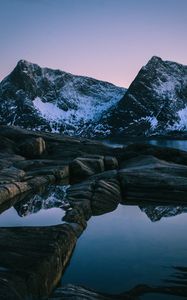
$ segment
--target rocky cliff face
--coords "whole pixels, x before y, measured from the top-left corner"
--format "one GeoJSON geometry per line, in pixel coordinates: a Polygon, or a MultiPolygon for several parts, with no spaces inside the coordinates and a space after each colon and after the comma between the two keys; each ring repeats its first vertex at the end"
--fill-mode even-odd
{"type": "Polygon", "coordinates": [[[5,78],[0,84],[0,124],[17,125],[26,128],[37,129],[81,135],[86,127],[99,119],[110,108],[115,105],[122,97],[126,90],[123,88],[117,87],[112,84],[87,77],[77,76],[58,70],[54,70],[47,68],[42,68],[37,65],[21,60],[17,65],[10,75],[5,78]]]}
{"type": "Polygon", "coordinates": [[[187,66],[168,61],[164,61],[158,57],[153,57],[140,71],[122,99],[118,103],[116,107],[111,109],[107,115],[103,116],[101,122],[106,129],[109,130],[111,135],[140,135],[163,134],[177,130],[182,131],[187,130],[187,66]]]}

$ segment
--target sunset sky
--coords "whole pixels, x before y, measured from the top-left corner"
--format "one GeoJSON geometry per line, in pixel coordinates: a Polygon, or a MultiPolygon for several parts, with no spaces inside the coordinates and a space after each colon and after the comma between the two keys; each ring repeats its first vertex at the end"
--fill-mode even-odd
{"type": "Polygon", "coordinates": [[[114,83],[127,88],[141,67],[154,55],[160,56],[165,60],[173,60],[187,65],[187,0],[0,0],[0,80],[4,78],[15,66],[18,60],[23,59],[45,66],[66,71],[75,74],[89,76],[114,83]]]}

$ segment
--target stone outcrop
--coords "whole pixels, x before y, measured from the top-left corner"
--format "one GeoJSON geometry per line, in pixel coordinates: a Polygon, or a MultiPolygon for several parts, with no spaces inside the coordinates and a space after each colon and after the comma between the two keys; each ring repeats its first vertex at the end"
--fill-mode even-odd
{"type": "Polygon", "coordinates": [[[62,272],[67,264],[76,243],[76,237],[73,231],[69,225],[57,225],[59,226],[43,227],[34,227],[0,228],[0,299],[5,300],[38,299],[50,296],[49,295],[60,279],[62,272]]]}
{"type": "Polygon", "coordinates": [[[124,201],[137,200],[144,200],[162,202],[185,202],[187,199],[187,166],[178,164],[170,163],[164,161],[148,155],[149,156],[139,156],[126,162],[123,169],[119,170],[119,178],[122,190],[123,196],[124,201]]]}

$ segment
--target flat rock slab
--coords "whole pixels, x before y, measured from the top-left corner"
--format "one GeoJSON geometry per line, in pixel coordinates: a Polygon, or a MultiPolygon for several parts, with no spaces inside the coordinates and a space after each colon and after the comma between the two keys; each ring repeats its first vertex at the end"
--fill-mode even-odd
{"type": "Polygon", "coordinates": [[[138,200],[142,201],[145,200],[149,200],[157,202],[171,202],[177,201],[182,203],[187,201],[187,166],[168,162],[159,159],[149,155],[144,156],[139,156],[128,161],[123,164],[123,168],[119,172],[119,178],[122,190],[124,200],[138,200]]]}
{"type": "Polygon", "coordinates": [[[48,297],[52,290],[57,284],[61,277],[62,272],[65,268],[68,261],[71,255],[77,240],[74,232],[69,225],[65,224],[60,225],[45,227],[28,227],[6,228],[0,228],[0,300],[7,300],[36,299],[38,300],[43,297],[48,297]]]}

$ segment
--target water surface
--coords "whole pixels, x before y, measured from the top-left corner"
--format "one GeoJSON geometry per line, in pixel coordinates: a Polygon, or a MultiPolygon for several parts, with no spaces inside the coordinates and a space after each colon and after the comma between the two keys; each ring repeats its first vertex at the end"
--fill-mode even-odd
{"type": "Polygon", "coordinates": [[[179,140],[161,139],[136,139],[136,141],[134,141],[122,138],[115,138],[117,139],[103,140],[103,142],[107,145],[108,145],[112,147],[121,147],[126,146],[135,142],[140,143],[145,143],[163,147],[168,147],[177,149],[187,151],[187,140],[179,140]]]}
{"type": "MultiPolygon", "coordinates": [[[[165,280],[171,279],[175,271],[174,266],[187,266],[187,237],[186,233],[187,223],[187,207],[177,211],[176,207],[161,206],[157,217],[157,207],[153,206],[144,207],[144,211],[137,206],[119,205],[115,211],[101,216],[93,217],[89,222],[87,229],[80,238],[70,264],[62,278],[62,284],[72,283],[85,286],[102,292],[115,293],[121,293],[134,287],[139,284],[160,285],[166,284],[165,280]],[[152,217],[156,213],[153,223],[145,212],[148,207],[149,215],[152,208],[152,217]],[[180,213],[174,216],[171,215],[180,213]]],[[[162,299],[157,296],[157,299],[162,299]]]]}

